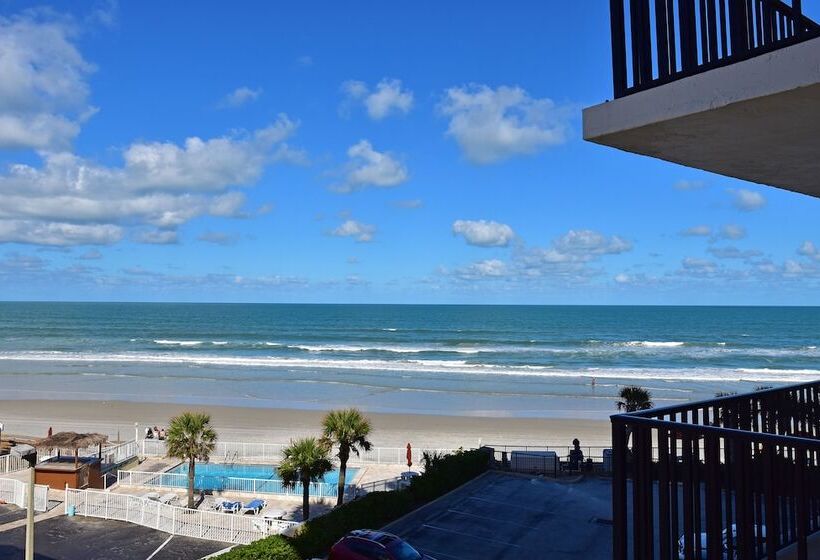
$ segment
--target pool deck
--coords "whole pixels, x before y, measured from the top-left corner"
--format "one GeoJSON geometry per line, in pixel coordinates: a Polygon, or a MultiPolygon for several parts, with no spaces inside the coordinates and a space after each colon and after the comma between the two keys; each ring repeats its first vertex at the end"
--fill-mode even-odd
{"type": "MultiPolygon", "coordinates": [[[[290,521],[302,521],[301,509],[302,501],[301,496],[286,496],[270,494],[256,494],[227,491],[214,491],[199,505],[199,509],[208,508],[213,501],[223,500],[247,502],[255,498],[265,499],[267,506],[260,512],[260,516],[273,512],[282,513],[282,519],[290,521]]],[[[397,477],[407,470],[405,465],[358,465],[354,464],[349,467],[358,469],[355,478],[349,480],[349,484],[360,485],[397,477]]],[[[116,484],[109,489],[114,493],[142,496],[149,492],[156,492],[162,494],[173,493],[178,496],[176,505],[185,505],[187,501],[187,492],[181,488],[120,486],[116,484]]],[[[181,464],[178,459],[151,457],[134,466],[134,470],[148,472],[166,472],[181,464]]],[[[311,510],[312,516],[324,514],[335,506],[335,497],[323,497],[321,498],[311,498],[311,510]]],[[[251,461],[237,463],[240,464],[256,464],[251,461]]],[[[194,494],[199,502],[199,492],[194,494]]]]}

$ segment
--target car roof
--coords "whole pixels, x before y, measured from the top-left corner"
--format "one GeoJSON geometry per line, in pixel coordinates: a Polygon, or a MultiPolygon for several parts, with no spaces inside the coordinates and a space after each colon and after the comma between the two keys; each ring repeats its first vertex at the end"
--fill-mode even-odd
{"type": "Polygon", "coordinates": [[[400,540],[398,537],[390,533],[367,529],[358,529],[350,532],[348,536],[364,539],[381,545],[386,547],[396,541],[400,540]]]}

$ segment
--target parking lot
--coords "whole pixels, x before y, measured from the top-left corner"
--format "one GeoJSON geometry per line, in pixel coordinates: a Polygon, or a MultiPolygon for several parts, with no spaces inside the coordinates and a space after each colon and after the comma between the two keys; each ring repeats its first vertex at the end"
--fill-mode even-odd
{"type": "Polygon", "coordinates": [[[606,560],[611,559],[611,493],[609,480],[592,478],[570,483],[532,477],[490,472],[429,505],[390,525],[385,529],[404,538],[419,550],[439,560],[509,560],[527,558],[606,560]]]}
{"type": "MultiPolygon", "coordinates": [[[[196,560],[230,546],[224,543],[174,536],[141,526],[122,522],[88,518],[59,516],[35,523],[35,560],[148,560],[196,560]]],[[[19,527],[8,531],[0,532],[0,557],[4,560],[24,560],[25,527],[19,527]]]]}

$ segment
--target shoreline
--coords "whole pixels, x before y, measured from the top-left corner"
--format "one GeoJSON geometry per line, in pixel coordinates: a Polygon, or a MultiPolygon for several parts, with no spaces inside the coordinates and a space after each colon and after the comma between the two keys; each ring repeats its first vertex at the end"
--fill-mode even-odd
{"type": "MultiPolygon", "coordinates": [[[[293,438],[319,434],[321,418],[327,410],[315,410],[107,400],[92,401],[72,400],[0,400],[0,421],[5,424],[3,435],[44,437],[50,426],[55,431],[92,431],[127,440],[134,437],[135,421],[138,425],[141,439],[146,426],[160,425],[167,428],[169,418],[183,411],[191,410],[209,413],[215,428],[223,441],[237,441],[283,443],[293,438]]],[[[428,448],[474,447],[480,444],[569,446],[574,438],[580,439],[582,446],[610,446],[610,424],[608,419],[492,417],[370,412],[364,411],[373,423],[372,443],[380,447],[403,447],[407,443],[428,448]]]]}

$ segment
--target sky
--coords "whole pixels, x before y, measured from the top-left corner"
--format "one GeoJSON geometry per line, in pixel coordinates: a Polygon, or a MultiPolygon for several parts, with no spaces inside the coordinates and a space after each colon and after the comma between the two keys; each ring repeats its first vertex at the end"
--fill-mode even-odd
{"type": "Polygon", "coordinates": [[[181,2],[59,2],[47,4],[0,0],[0,299],[7,300],[729,305],[820,305],[820,200],[699,171],[582,141],[581,109],[612,97],[608,2],[553,2],[427,1],[399,4],[372,2],[197,2],[195,11],[181,2]]]}

